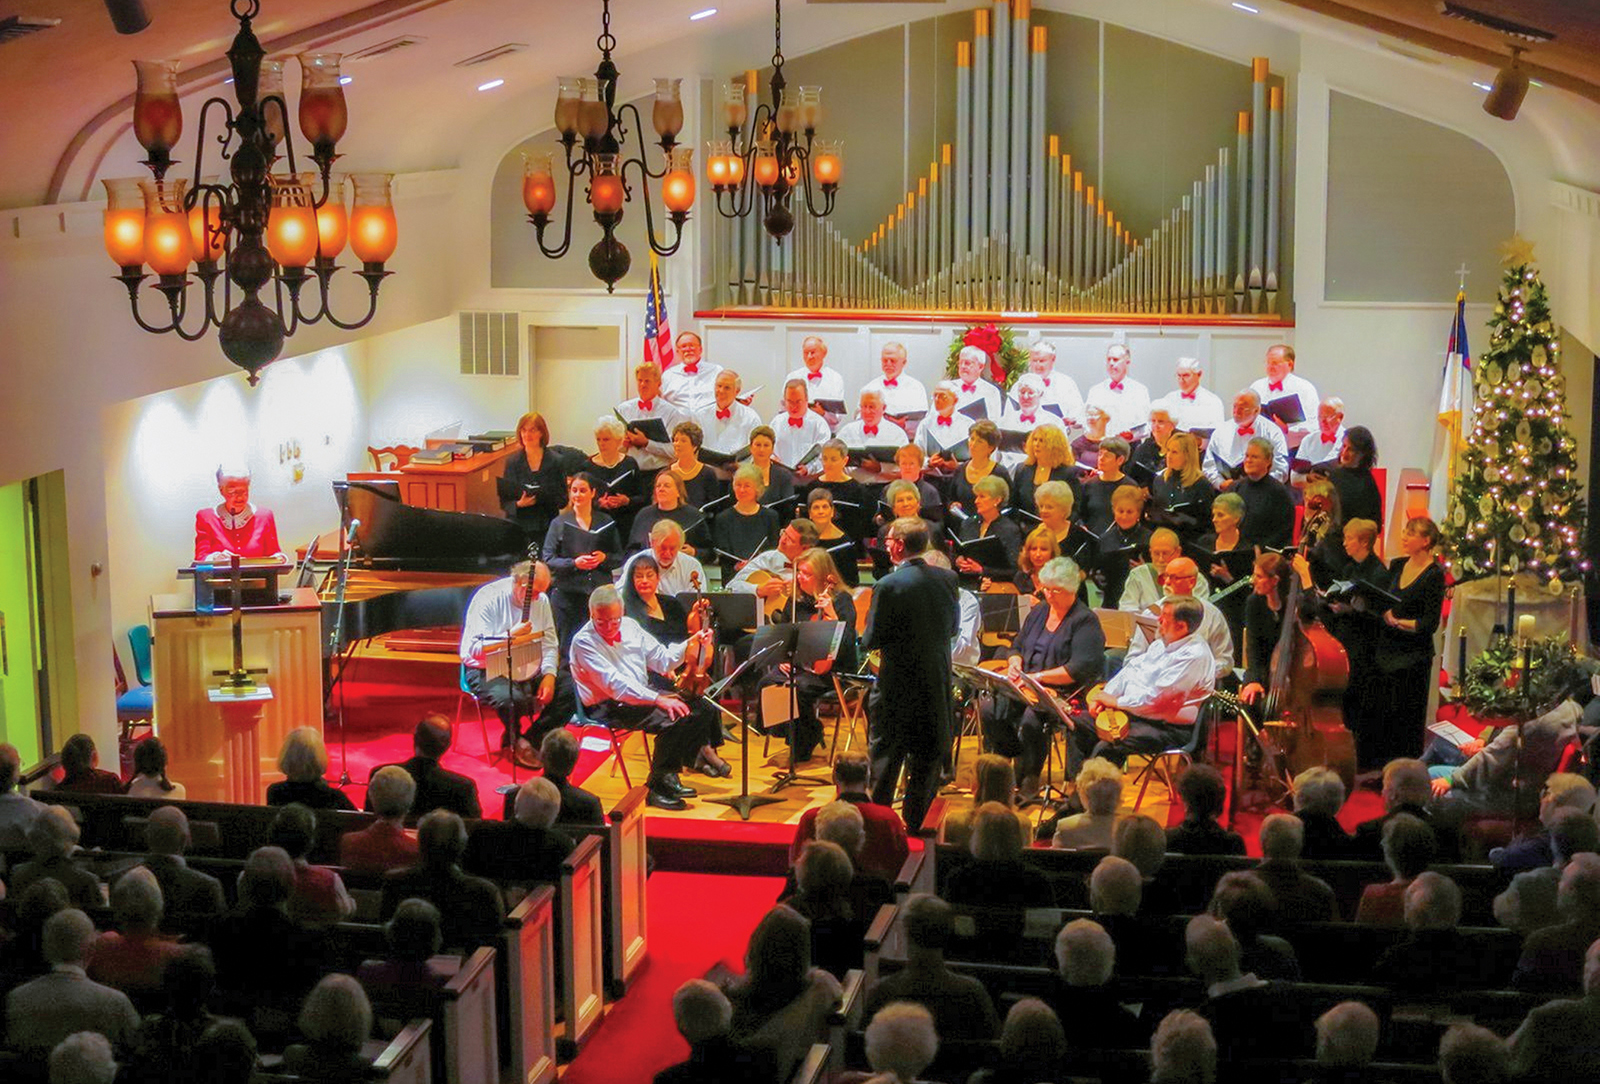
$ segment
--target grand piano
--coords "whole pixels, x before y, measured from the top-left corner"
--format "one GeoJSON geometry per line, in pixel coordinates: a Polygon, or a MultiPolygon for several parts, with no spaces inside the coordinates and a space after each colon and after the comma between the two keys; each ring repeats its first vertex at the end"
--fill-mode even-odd
{"type": "Polygon", "coordinates": [[[318,593],[323,606],[324,654],[352,642],[386,635],[389,648],[454,652],[469,599],[481,585],[507,574],[511,566],[528,555],[522,530],[507,520],[479,514],[442,511],[403,504],[393,484],[336,480],[334,490],[346,523],[357,520],[354,549],[346,582],[342,633],[336,645],[330,637],[338,619],[337,567],[324,570],[318,593]]]}

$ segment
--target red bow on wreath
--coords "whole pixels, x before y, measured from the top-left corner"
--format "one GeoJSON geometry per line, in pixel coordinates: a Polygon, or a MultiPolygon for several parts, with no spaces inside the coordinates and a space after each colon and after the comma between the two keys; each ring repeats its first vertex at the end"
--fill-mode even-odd
{"type": "Polygon", "coordinates": [[[973,327],[964,333],[962,341],[964,346],[975,347],[984,351],[988,357],[991,379],[998,385],[1004,386],[1006,371],[1000,355],[1002,344],[1002,336],[993,324],[973,327]]]}

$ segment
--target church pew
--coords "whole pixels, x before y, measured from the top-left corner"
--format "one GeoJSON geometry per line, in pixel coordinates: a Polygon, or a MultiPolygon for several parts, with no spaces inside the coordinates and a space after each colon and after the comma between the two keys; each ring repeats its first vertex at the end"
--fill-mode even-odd
{"type": "Polygon", "coordinates": [[[621,997],[646,956],[648,948],[647,894],[648,878],[647,837],[645,813],[648,788],[639,785],[628,792],[607,814],[605,916],[607,993],[614,998],[621,997]]]}
{"type": "MultiPolygon", "coordinates": [[[[365,1082],[380,1082],[384,1084],[433,1084],[431,1049],[432,1021],[417,1018],[409,1022],[383,1049],[374,1059],[372,1068],[360,1078],[365,1082]]],[[[256,1084],[296,1084],[305,1079],[283,1070],[281,1064],[259,1071],[255,1076],[256,1084]]]]}
{"type": "Polygon", "coordinates": [[[546,885],[531,892],[509,913],[502,928],[499,978],[506,1005],[505,1052],[510,1058],[504,1058],[513,1084],[545,1084],[556,1079],[557,1059],[554,980],[555,964],[555,888],[546,885]]]}
{"type": "Polygon", "coordinates": [[[847,970],[841,984],[840,1002],[829,1015],[826,1021],[830,1076],[844,1069],[844,1055],[847,1034],[861,1030],[864,1025],[863,1017],[867,985],[864,971],[859,969],[847,970]]]}
{"type": "Polygon", "coordinates": [[[477,949],[463,963],[456,975],[439,991],[398,993],[381,989],[369,990],[375,1013],[386,1017],[411,1018],[424,1017],[432,1021],[432,1060],[435,1077],[433,1084],[473,1084],[498,1077],[499,1058],[495,987],[496,949],[486,947],[477,949]]]}
{"type": "Polygon", "coordinates": [[[822,1084],[827,1074],[830,1050],[826,1043],[818,1043],[811,1046],[805,1057],[790,1078],[788,1084],[822,1084]]]}
{"type": "Polygon", "coordinates": [[[602,1018],[605,992],[605,947],[604,918],[605,898],[601,836],[590,835],[563,861],[558,907],[561,962],[561,1000],[565,1029],[561,1048],[571,1058],[602,1018]]]}

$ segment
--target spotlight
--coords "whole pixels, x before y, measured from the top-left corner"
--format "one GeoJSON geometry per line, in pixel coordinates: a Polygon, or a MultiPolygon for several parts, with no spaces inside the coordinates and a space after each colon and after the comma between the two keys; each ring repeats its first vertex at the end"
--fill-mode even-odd
{"type": "Polygon", "coordinates": [[[143,0],[103,0],[117,33],[124,35],[137,34],[149,26],[150,19],[144,7],[143,0]]]}
{"type": "Polygon", "coordinates": [[[1519,63],[1520,49],[1512,48],[1510,63],[1498,72],[1492,87],[1484,98],[1483,107],[1486,112],[1495,117],[1509,121],[1515,119],[1529,88],[1529,78],[1519,63]]]}

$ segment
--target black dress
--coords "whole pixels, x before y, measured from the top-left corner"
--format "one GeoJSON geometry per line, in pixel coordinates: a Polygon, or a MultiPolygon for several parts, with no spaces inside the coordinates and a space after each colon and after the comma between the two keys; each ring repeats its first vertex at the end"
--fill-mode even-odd
{"type": "Polygon", "coordinates": [[[1356,518],[1369,519],[1376,523],[1381,537],[1383,526],[1383,498],[1371,469],[1338,466],[1328,470],[1328,479],[1339,495],[1341,512],[1346,522],[1356,518]]]}
{"type": "MultiPolygon", "coordinates": [[[[1097,682],[1104,668],[1105,638],[1097,617],[1080,594],[1055,629],[1049,629],[1050,607],[1038,604],[1029,613],[1007,655],[1020,656],[1024,672],[1032,673],[1064,666],[1082,688],[1097,682]]],[[[1053,717],[1012,700],[996,698],[982,710],[984,731],[988,746],[1001,755],[1015,758],[1017,779],[1040,775],[1045,762],[1047,725],[1053,717]]],[[[1068,742],[1071,757],[1074,743],[1068,742]]]]}
{"type": "Polygon", "coordinates": [[[835,523],[843,531],[859,542],[871,535],[874,501],[863,484],[853,479],[847,478],[839,481],[816,479],[808,483],[804,496],[808,498],[810,493],[817,489],[824,489],[829,493],[835,508],[835,523]]]}
{"type": "MultiPolygon", "coordinates": [[[[1232,635],[1236,659],[1242,644],[1246,615],[1246,604],[1251,595],[1250,588],[1241,587],[1231,594],[1214,603],[1225,618],[1232,635]]],[[[1196,561],[1211,587],[1213,596],[1232,585],[1233,581],[1224,581],[1219,577],[1214,577],[1204,560],[1196,561]]],[[[1195,540],[1196,547],[1217,553],[1217,539],[1214,532],[1208,532],[1195,540]]],[[[1220,552],[1231,552],[1250,549],[1241,532],[1240,542],[1236,546],[1220,552]]]]}
{"type": "MultiPolygon", "coordinates": [[[[724,493],[727,487],[711,467],[702,464],[699,472],[692,479],[677,474],[686,491],[688,504],[698,508],[703,507],[724,493]]],[[[675,467],[669,467],[673,472],[677,473],[675,467]]]]}
{"type": "Polygon", "coordinates": [[[606,467],[590,458],[581,469],[596,479],[597,487],[594,507],[597,513],[604,513],[616,521],[619,545],[629,537],[635,515],[649,502],[653,472],[642,469],[634,459],[625,455],[613,467],[606,467]],[[604,495],[619,495],[627,498],[629,503],[611,510],[603,509],[598,501],[604,495]]]}
{"type": "Polygon", "coordinates": [[[1003,516],[997,516],[994,521],[986,526],[978,515],[973,512],[962,524],[957,536],[963,541],[970,541],[982,537],[994,537],[999,540],[1004,556],[1004,564],[983,566],[982,571],[975,576],[957,571],[967,583],[976,583],[981,576],[1000,582],[1009,579],[1016,571],[1023,540],[1022,533],[1015,523],[1003,516]]]}
{"type": "MultiPolygon", "coordinates": [[[[848,592],[840,591],[833,595],[834,612],[843,626],[843,634],[833,666],[828,674],[818,674],[804,667],[795,674],[796,726],[793,738],[796,764],[808,759],[823,739],[822,727],[816,713],[816,704],[825,694],[833,690],[833,673],[855,673],[858,669],[858,643],[856,633],[856,613],[853,601],[848,592]]],[[[796,602],[794,619],[798,622],[819,620],[816,599],[802,593],[796,602]]],[[[766,669],[759,683],[763,686],[787,685],[788,676],[775,664],[766,669]]]]}
{"type": "Polygon", "coordinates": [[[844,582],[851,588],[859,587],[859,560],[863,552],[861,542],[839,528],[836,517],[835,528],[838,533],[827,536],[819,536],[819,545],[828,550],[844,582]]]}
{"type": "Polygon", "coordinates": [[[726,508],[714,518],[712,529],[713,542],[722,573],[722,584],[730,583],[737,571],[735,565],[775,546],[781,529],[777,514],[769,508],[761,507],[751,515],[742,514],[736,507],[726,508]]]}
{"type": "Polygon", "coordinates": [[[1151,530],[1137,522],[1131,529],[1125,530],[1114,523],[1097,538],[1098,555],[1095,566],[1095,576],[1102,593],[1102,605],[1107,608],[1117,608],[1129,573],[1134,563],[1147,559],[1151,530]]]}
{"type": "MultiPolygon", "coordinates": [[[[962,463],[947,482],[948,502],[961,505],[962,509],[970,514],[974,507],[974,498],[973,483],[967,479],[967,465],[962,463]]],[[[1015,482],[1003,466],[996,461],[990,474],[984,477],[996,477],[1006,482],[1011,491],[1012,500],[1014,506],[1016,498],[1015,482]]]]}
{"type": "Polygon", "coordinates": [[[1112,497],[1116,489],[1124,485],[1133,486],[1133,481],[1125,476],[1114,481],[1098,478],[1084,484],[1082,488],[1082,509],[1078,517],[1090,531],[1099,537],[1114,521],[1112,506],[1112,497]]]}
{"type": "Polygon", "coordinates": [[[1370,720],[1358,737],[1363,740],[1358,747],[1362,764],[1376,766],[1402,756],[1418,756],[1423,747],[1430,682],[1437,680],[1434,638],[1440,623],[1446,584],[1443,569],[1436,561],[1417,575],[1407,587],[1401,581],[1407,559],[1401,556],[1390,563],[1387,589],[1401,600],[1392,607],[1395,618],[1418,621],[1416,631],[1404,631],[1382,623],[1378,628],[1374,674],[1376,702],[1386,705],[1386,718],[1370,720]]]}
{"type": "Polygon", "coordinates": [[[1292,543],[1295,517],[1295,503],[1290,489],[1269,473],[1256,481],[1242,475],[1232,490],[1245,502],[1245,513],[1240,528],[1241,538],[1246,545],[1280,548],[1292,543]]]}
{"type": "Polygon", "coordinates": [[[641,510],[634,519],[632,528],[627,540],[626,553],[631,554],[647,548],[650,543],[650,533],[657,522],[666,519],[676,522],[684,531],[685,543],[698,551],[710,544],[710,532],[706,519],[696,506],[682,505],[671,511],[664,511],[653,504],[641,510]]]}
{"type": "MultiPolygon", "coordinates": [[[[1025,462],[1018,466],[1011,482],[1011,507],[1018,511],[1037,515],[1037,506],[1035,496],[1038,484],[1035,480],[1035,467],[1025,462]]],[[[1080,471],[1073,467],[1057,466],[1050,471],[1047,481],[1063,481],[1072,489],[1075,505],[1081,498],[1080,471]]]]}
{"type": "Polygon", "coordinates": [[[618,567],[621,548],[616,522],[604,512],[595,509],[592,514],[590,529],[585,532],[571,511],[561,512],[548,528],[543,548],[543,559],[551,572],[551,601],[558,634],[561,658],[565,658],[572,637],[588,618],[588,597],[595,588],[611,584],[611,571],[618,567]],[[576,566],[575,559],[596,549],[605,553],[605,560],[593,569],[585,571],[576,566]]]}
{"type": "Polygon", "coordinates": [[[767,485],[758,498],[759,503],[774,510],[779,516],[781,522],[787,522],[792,512],[785,503],[791,501],[797,494],[795,474],[790,469],[774,461],[770,465],[767,485]]]}
{"type": "Polygon", "coordinates": [[[1244,640],[1245,684],[1256,683],[1267,689],[1271,681],[1271,658],[1282,631],[1283,610],[1271,608],[1266,597],[1252,592],[1247,598],[1245,606],[1245,629],[1244,640]]]}
{"type": "MultiPolygon", "coordinates": [[[[1352,731],[1359,733],[1363,720],[1387,718],[1389,705],[1374,699],[1382,694],[1381,683],[1374,679],[1381,613],[1369,613],[1352,606],[1352,600],[1328,600],[1319,595],[1309,596],[1316,600],[1316,614],[1326,628],[1345,649],[1349,670],[1343,702],[1343,714],[1352,731]]],[[[1389,578],[1388,570],[1377,556],[1371,555],[1361,562],[1351,561],[1340,546],[1340,555],[1344,560],[1335,577],[1344,581],[1365,581],[1384,588],[1389,578]]],[[[1365,605],[1360,595],[1354,597],[1355,605],[1365,605]]]]}
{"type": "Polygon", "coordinates": [[[1211,522],[1210,511],[1217,491],[1203,474],[1192,485],[1184,486],[1181,482],[1181,476],[1165,470],[1157,475],[1152,485],[1152,500],[1146,511],[1147,520],[1155,527],[1166,527],[1175,531],[1184,542],[1196,539],[1207,532],[1211,522]]]}
{"type": "Polygon", "coordinates": [[[549,525],[566,501],[566,474],[558,457],[546,448],[538,471],[530,467],[525,454],[513,455],[506,460],[502,476],[497,482],[497,491],[501,506],[507,518],[519,524],[530,544],[537,546],[541,544],[549,525]],[[531,491],[536,501],[531,505],[519,507],[516,500],[524,493],[531,491]]]}

